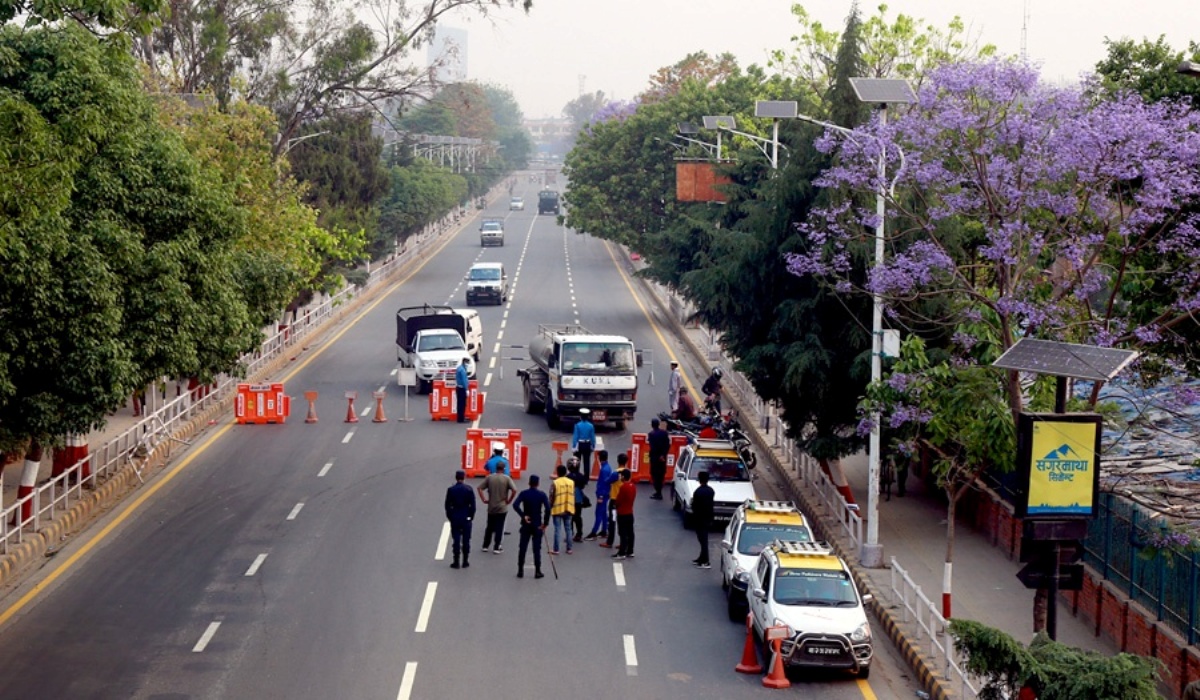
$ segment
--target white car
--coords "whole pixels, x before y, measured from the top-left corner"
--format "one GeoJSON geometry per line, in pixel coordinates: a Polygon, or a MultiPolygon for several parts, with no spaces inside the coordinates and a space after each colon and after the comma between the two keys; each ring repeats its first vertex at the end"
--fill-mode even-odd
{"type": "Polygon", "coordinates": [[[744,622],[747,612],[747,590],[750,570],[757,565],[760,554],[764,548],[778,540],[789,541],[810,542],[814,540],[810,526],[798,508],[792,502],[762,501],[748,501],[736,510],[726,529],[721,543],[720,566],[722,577],[722,588],[726,591],[728,616],[733,621],[744,622]]]}
{"type": "Polygon", "coordinates": [[[861,596],[847,565],[823,543],[778,541],[763,549],[756,566],[749,572],[749,608],[753,634],[769,649],[767,628],[774,628],[782,634],[780,653],[786,667],[813,667],[850,670],[865,680],[869,675],[873,652],[871,628],[863,605],[871,596],[861,596]]]}
{"type": "Polygon", "coordinates": [[[510,199],[510,211],[524,211],[524,201],[522,197],[517,197],[515,196],[510,199]]]}
{"type": "Polygon", "coordinates": [[[682,512],[685,527],[690,527],[692,511],[692,496],[700,484],[698,475],[705,470],[709,475],[709,486],[714,490],[714,517],[718,519],[729,519],[746,500],[757,500],[750,471],[739,455],[733,443],[726,440],[702,440],[684,446],[676,462],[672,485],[674,510],[682,512]]]}

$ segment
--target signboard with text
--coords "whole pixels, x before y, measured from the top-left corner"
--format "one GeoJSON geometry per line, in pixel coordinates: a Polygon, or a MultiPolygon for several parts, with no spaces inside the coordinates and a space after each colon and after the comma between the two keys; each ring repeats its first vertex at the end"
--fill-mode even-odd
{"type": "Polygon", "coordinates": [[[1102,418],[1097,414],[1079,413],[1075,414],[1021,414],[1018,423],[1018,457],[1017,466],[1023,490],[1016,504],[1017,516],[1023,518],[1072,518],[1092,516],[1098,488],[1100,440],[1102,418]]]}

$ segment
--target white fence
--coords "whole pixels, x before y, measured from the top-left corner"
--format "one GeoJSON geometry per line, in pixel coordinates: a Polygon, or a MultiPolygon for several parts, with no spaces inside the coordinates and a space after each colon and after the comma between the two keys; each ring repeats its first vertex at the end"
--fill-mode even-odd
{"type": "MultiPolygon", "coordinates": [[[[213,384],[184,393],[146,416],[142,421],[102,446],[90,448],[89,455],[58,474],[36,486],[33,491],[0,510],[0,553],[7,554],[10,549],[69,509],[91,490],[111,479],[117,472],[130,465],[140,481],[143,466],[159,458],[168,458],[182,426],[202,415],[234,392],[241,378],[222,374],[213,384]]],[[[466,209],[458,209],[404,242],[387,261],[373,268],[362,286],[349,286],[296,314],[290,323],[269,335],[259,349],[242,357],[246,377],[253,377],[334,316],[338,309],[366,290],[383,283],[406,264],[427,254],[429,248],[467,216],[466,209]]]]}
{"type": "Polygon", "coordinates": [[[892,556],[891,561],[891,591],[902,604],[902,622],[915,628],[915,636],[912,641],[928,651],[926,661],[934,668],[940,671],[949,682],[951,690],[958,692],[962,698],[976,698],[979,691],[959,665],[947,621],[940,613],[937,607],[924,593],[921,586],[915,584],[905,569],[892,556]]]}

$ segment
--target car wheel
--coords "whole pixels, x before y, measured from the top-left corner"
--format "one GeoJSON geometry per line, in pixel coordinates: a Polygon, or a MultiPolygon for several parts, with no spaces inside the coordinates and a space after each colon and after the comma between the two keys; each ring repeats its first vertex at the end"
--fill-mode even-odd
{"type": "Polygon", "coordinates": [[[727,614],[730,621],[735,622],[744,622],[746,617],[746,609],[737,601],[731,590],[727,598],[727,614]]]}
{"type": "Polygon", "coordinates": [[[868,679],[870,674],[870,665],[862,668],[858,671],[857,676],[860,679],[868,679]]]}
{"type": "Polygon", "coordinates": [[[419,394],[426,394],[430,393],[431,389],[431,382],[423,379],[418,379],[417,392],[419,394]]]}

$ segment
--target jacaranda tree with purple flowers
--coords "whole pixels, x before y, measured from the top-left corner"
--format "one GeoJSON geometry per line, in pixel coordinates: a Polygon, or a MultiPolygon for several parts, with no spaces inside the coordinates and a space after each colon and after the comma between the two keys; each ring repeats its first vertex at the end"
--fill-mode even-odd
{"type": "MultiPolygon", "coordinates": [[[[920,87],[917,103],[884,126],[875,121],[851,137],[827,133],[820,145],[838,158],[815,184],[847,194],[798,225],[815,247],[810,253],[789,256],[789,269],[797,275],[816,275],[845,292],[856,290],[882,295],[891,324],[940,346],[942,357],[914,378],[915,386],[939,376],[945,389],[1024,337],[1133,348],[1195,370],[1198,364],[1191,350],[1200,330],[1200,234],[1192,206],[1200,196],[1200,114],[1171,102],[1148,104],[1133,94],[1100,99],[1097,91],[1045,86],[1031,67],[991,60],[942,66],[920,87]],[[867,256],[877,222],[873,202],[881,186],[887,192],[886,261],[876,266],[867,256]],[[887,158],[886,182],[878,181],[880,148],[887,158]]],[[[948,407],[927,404],[915,411],[911,393],[884,407],[883,421],[900,436],[931,452],[938,472],[970,478],[990,465],[972,439],[989,439],[986,434],[930,430],[931,416],[948,407]]],[[[1022,385],[1011,371],[992,385],[980,382],[977,402],[1002,401],[1014,415],[1022,409],[1022,385]]],[[[887,394],[877,386],[871,394],[877,399],[887,394]]]]}

